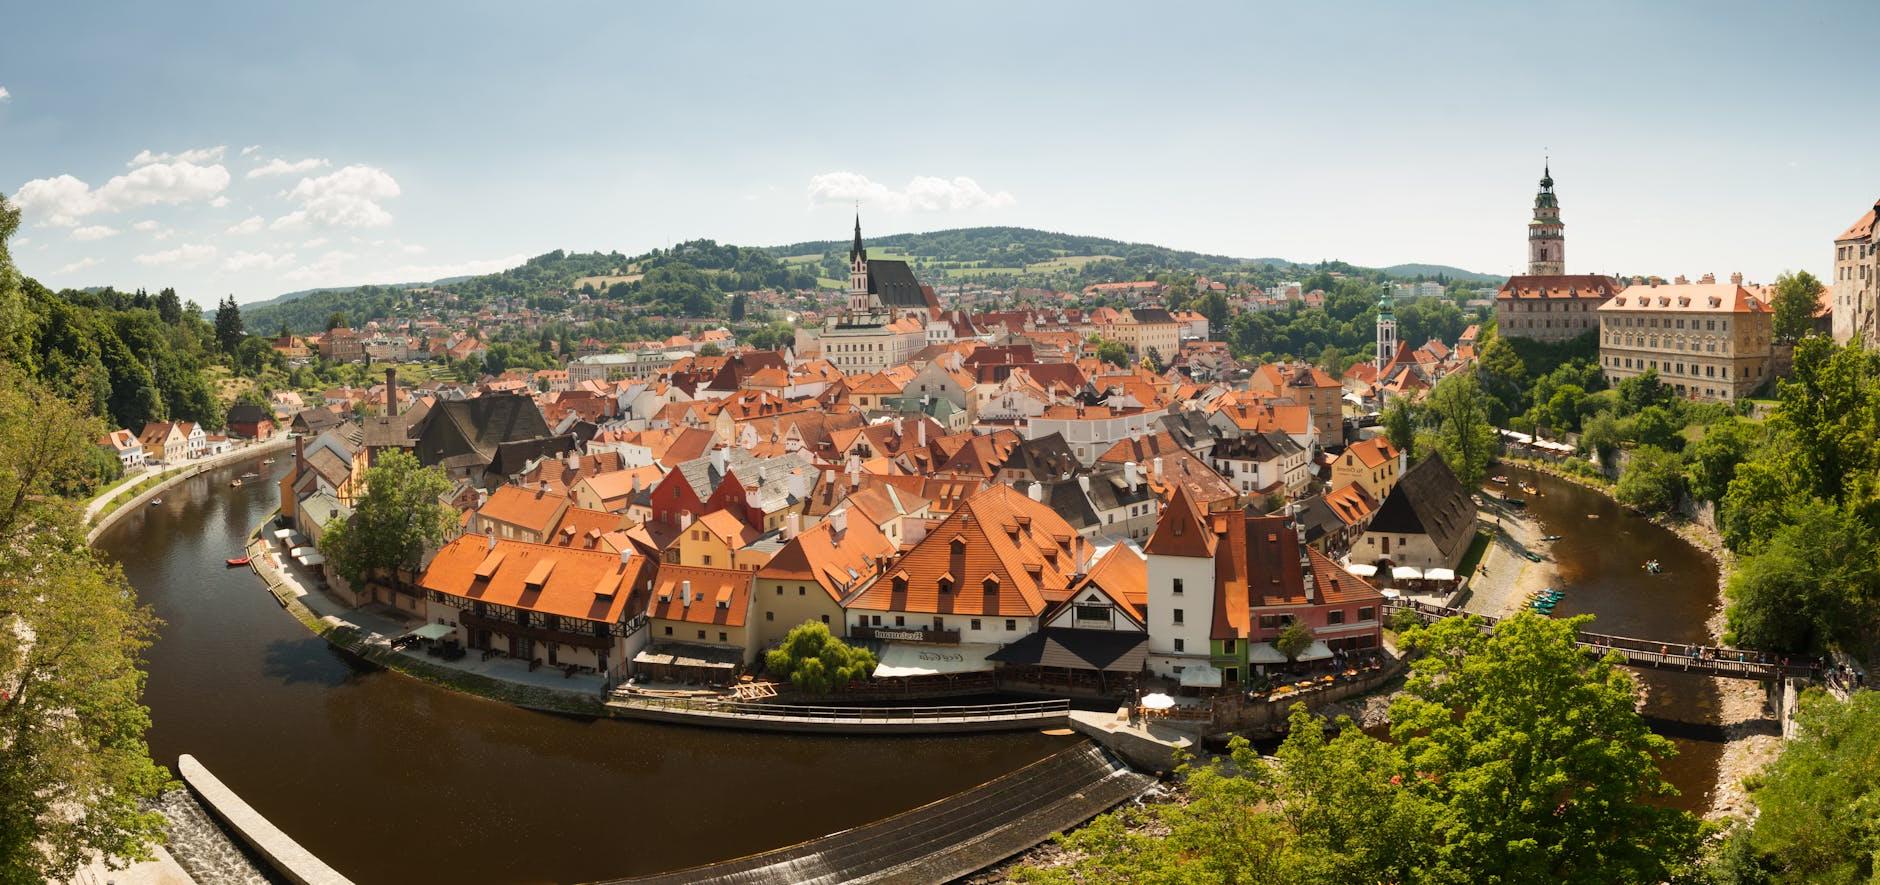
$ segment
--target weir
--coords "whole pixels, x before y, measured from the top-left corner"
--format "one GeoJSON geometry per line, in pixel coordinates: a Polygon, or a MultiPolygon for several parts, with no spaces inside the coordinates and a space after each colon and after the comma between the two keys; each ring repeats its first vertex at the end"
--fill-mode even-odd
{"type": "Polygon", "coordinates": [[[1084,743],[981,785],[897,816],[788,847],[729,861],[642,878],[615,880],[624,883],[721,883],[727,885],[787,882],[805,885],[845,882],[945,882],[1001,862],[1148,790],[1155,779],[1132,770],[1095,744],[1084,743]]]}

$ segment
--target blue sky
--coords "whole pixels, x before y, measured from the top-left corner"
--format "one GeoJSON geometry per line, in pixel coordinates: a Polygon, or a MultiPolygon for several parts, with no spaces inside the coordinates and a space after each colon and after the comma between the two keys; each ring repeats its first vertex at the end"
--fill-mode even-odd
{"type": "Polygon", "coordinates": [[[817,4],[3,3],[0,16],[0,189],[27,212],[14,252],[21,269],[51,285],[173,286],[205,305],[230,292],[245,302],[308,286],[422,279],[495,269],[554,248],[639,251],[695,236],[758,245],[845,236],[858,198],[866,233],[1015,224],[1249,257],[1340,258],[1369,266],[1423,260],[1506,274],[1524,266],[1524,227],[1544,151],[1551,153],[1568,232],[1569,271],[1770,277],[1792,267],[1827,273],[1833,238],[1880,195],[1880,118],[1864,95],[1879,73],[1880,4],[1571,3],[1123,4],[1077,3],[817,4]]]}

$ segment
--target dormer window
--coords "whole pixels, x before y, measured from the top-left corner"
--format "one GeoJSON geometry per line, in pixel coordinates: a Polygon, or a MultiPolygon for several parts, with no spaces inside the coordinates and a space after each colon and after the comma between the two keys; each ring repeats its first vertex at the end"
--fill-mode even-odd
{"type": "Polygon", "coordinates": [[[989,575],[984,581],[982,585],[983,590],[987,595],[997,594],[999,590],[999,582],[997,578],[989,575]]]}

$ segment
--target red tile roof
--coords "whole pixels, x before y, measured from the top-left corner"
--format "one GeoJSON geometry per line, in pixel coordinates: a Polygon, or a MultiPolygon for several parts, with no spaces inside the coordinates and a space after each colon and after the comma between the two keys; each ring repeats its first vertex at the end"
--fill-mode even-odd
{"type": "Polygon", "coordinates": [[[465,534],[445,545],[432,560],[418,580],[421,587],[444,594],[548,614],[612,623],[644,599],[643,581],[652,564],[644,557],[502,540],[492,540],[483,535],[465,534]]]}

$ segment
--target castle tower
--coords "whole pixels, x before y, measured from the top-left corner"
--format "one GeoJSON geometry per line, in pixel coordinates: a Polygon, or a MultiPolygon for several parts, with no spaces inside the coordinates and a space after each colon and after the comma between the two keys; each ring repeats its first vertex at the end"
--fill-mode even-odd
{"type": "Polygon", "coordinates": [[[866,310],[869,306],[868,287],[867,254],[862,241],[858,213],[855,220],[854,235],[850,256],[851,268],[851,276],[849,294],[849,308],[854,311],[866,310]]]}
{"type": "Polygon", "coordinates": [[[1385,294],[1380,297],[1376,322],[1376,348],[1374,365],[1381,372],[1394,358],[1397,348],[1397,332],[1393,309],[1393,300],[1387,289],[1385,294]]]}
{"type": "Polygon", "coordinates": [[[1560,219],[1558,202],[1553,189],[1554,183],[1550,173],[1550,164],[1544,164],[1544,172],[1534,204],[1534,215],[1528,226],[1529,254],[1528,275],[1561,275],[1565,274],[1564,251],[1564,226],[1560,219]]]}

